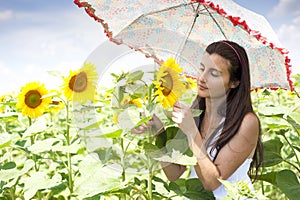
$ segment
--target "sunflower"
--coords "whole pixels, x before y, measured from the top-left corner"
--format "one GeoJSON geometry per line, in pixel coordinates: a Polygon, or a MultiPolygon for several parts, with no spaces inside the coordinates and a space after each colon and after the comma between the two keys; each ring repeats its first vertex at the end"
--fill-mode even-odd
{"type": "Polygon", "coordinates": [[[156,90],[154,94],[155,97],[156,95],[156,101],[160,103],[161,103],[164,108],[173,107],[174,103],[178,100],[177,99],[181,97],[185,88],[184,84],[181,80],[180,81],[181,77],[179,74],[182,70],[183,69],[178,67],[180,66],[176,63],[174,58],[169,58],[167,61],[162,64],[157,73],[157,76],[156,81],[152,81],[155,86],[156,90]]]}
{"type": "Polygon", "coordinates": [[[116,110],[113,114],[112,118],[112,122],[116,125],[119,124],[118,118],[119,114],[116,110]]]}
{"type": "Polygon", "coordinates": [[[54,101],[52,100],[47,109],[47,111],[53,115],[57,113],[64,108],[64,104],[60,101],[54,101]]]}
{"type": "Polygon", "coordinates": [[[4,104],[6,101],[6,95],[2,95],[1,97],[0,95],[0,113],[3,113],[5,109],[5,105],[4,104]]]}
{"type": "Polygon", "coordinates": [[[133,100],[129,101],[129,105],[130,104],[136,105],[138,108],[142,108],[142,103],[140,98],[135,98],[137,99],[131,99],[133,100]]]}
{"type": "Polygon", "coordinates": [[[30,82],[23,87],[22,86],[21,91],[18,96],[18,101],[16,107],[22,109],[22,114],[25,116],[30,116],[28,117],[36,118],[42,115],[45,111],[47,107],[51,102],[51,98],[48,97],[44,98],[41,97],[49,93],[48,92],[44,85],[39,82],[30,82]]]}
{"type": "Polygon", "coordinates": [[[73,99],[73,102],[84,103],[88,101],[88,100],[93,101],[95,96],[96,90],[96,82],[98,78],[98,73],[97,75],[96,69],[94,65],[90,63],[84,63],[83,67],[82,67],[78,70],[74,71],[70,71],[69,76],[65,78],[64,79],[64,83],[62,87],[63,87],[65,97],[69,100],[73,99]]]}
{"type": "Polygon", "coordinates": [[[186,77],[186,89],[193,89],[191,90],[197,89],[197,84],[195,78],[190,77],[186,77]]]}

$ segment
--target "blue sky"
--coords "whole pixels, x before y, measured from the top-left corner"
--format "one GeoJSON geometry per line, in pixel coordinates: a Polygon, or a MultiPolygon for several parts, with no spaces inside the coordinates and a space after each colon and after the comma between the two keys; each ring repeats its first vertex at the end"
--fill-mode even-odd
{"type": "MultiPolygon", "coordinates": [[[[73,0],[53,0],[49,1],[45,0],[0,0],[0,70],[1,74],[0,85],[0,94],[9,93],[13,91],[18,91],[20,87],[31,81],[40,81],[46,83],[49,89],[55,89],[61,84],[61,80],[57,77],[50,76],[47,71],[59,70],[63,73],[67,73],[69,69],[78,69],[91,53],[102,43],[106,41],[106,37],[100,24],[96,22],[86,14],[82,8],[78,8],[73,2],[73,0]]],[[[283,47],[290,51],[289,57],[291,58],[294,72],[300,72],[300,45],[298,45],[300,40],[300,5],[298,0],[234,0],[239,4],[266,17],[276,33],[283,47]]]]}

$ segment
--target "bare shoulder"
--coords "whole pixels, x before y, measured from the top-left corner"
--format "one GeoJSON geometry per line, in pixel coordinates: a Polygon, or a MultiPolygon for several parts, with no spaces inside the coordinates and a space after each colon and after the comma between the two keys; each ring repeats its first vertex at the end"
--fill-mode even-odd
{"type": "Polygon", "coordinates": [[[259,126],[259,120],[257,116],[256,115],[256,114],[250,112],[248,113],[244,116],[243,122],[242,120],[242,125],[254,126],[258,128],[259,126]]]}
{"type": "Polygon", "coordinates": [[[242,121],[239,133],[240,134],[250,139],[249,137],[253,138],[253,136],[257,136],[259,133],[259,120],[257,116],[253,113],[249,112],[244,117],[243,121],[242,121]]]}

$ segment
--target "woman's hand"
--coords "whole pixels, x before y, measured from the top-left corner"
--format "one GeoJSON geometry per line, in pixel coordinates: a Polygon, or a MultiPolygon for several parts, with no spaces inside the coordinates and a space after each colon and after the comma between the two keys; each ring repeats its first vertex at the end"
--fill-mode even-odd
{"type": "Polygon", "coordinates": [[[190,138],[194,138],[194,137],[198,131],[191,111],[190,108],[177,101],[174,105],[172,115],[172,120],[176,123],[177,123],[180,129],[190,138]]]}
{"type": "Polygon", "coordinates": [[[135,134],[142,134],[148,130],[153,134],[157,135],[158,134],[163,130],[163,124],[159,118],[154,114],[151,120],[150,120],[144,124],[141,125],[137,128],[139,129],[133,128],[132,127],[131,132],[135,134]]]}

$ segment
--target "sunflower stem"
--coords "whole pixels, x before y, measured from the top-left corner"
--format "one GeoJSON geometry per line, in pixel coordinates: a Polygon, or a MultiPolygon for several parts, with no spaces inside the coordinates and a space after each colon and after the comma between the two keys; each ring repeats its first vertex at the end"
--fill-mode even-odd
{"type": "Polygon", "coordinates": [[[10,197],[12,200],[15,200],[16,199],[15,192],[15,187],[16,186],[12,187],[9,189],[10,197]]]}
{"type": "Polygon", "coordinates": [[[123,138],[120,138],[120,142],[123,155],[122,158],[121,162],[122,166],[122,181],[124,182],[126,178],[126,172],[125,161],[125,157],[126,151],[124,149],[124,142],[123,138]]]}
{"type": "MultiPolygon", "coordinates": [[[[73,183],[72,170],[72,166],[71,153],[69,152],[67,152],[68,168],[69,187],[69,188],[71,195],[73,192],[73,183]]],[[[68,146],[70,146],[70,133],[69,116],[69,102],[67,102],[66,105],[66,123],[67,121],[66,128],[66,141],[68,146]]]]}
{"type": "Polygon", "coordinates": [[[149,155],[147,156],[148,160],[148,190],[149,200],[152,200],[153,198],[152,183],[153,174],[152,173],[152,167],[153,167],[150,156],[149,155]]]}
{"type": "MultiPolygon", "coordinates": [[[[35,164],[34,165],[35,170],[38,171],[39,170],[37,166],[37,159],[35,154],[32,154],[32,159],[33,159],[35,164]]],[[[31,135],[30,138],[31,146],[34,145],[35,142],[33,141],[35,140],[33,135],[31,135]]],[[[32,125],[32,121],[31,117],[28,117],[28,121],[29,125],[28,127],[30,127],[32,125]]]]}

